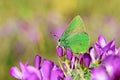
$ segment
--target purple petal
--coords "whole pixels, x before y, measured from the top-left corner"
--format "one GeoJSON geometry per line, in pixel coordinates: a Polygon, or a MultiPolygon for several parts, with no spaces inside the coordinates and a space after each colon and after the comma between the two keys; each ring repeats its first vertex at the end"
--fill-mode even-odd
{"type": "Polygon", "coordinates": [[[102,56],[101,55],[101,60],[104,60],[107,56],[112,55],[116,55],[114,54],[116,53],[111,50],[107,51],[109,52],[104,52],[102,56]]]}
{"type": "Polygon", "coordinates": [[[50,78],[51,71],[54,65],[54,63],[48,60],[43,60],[43,63],[41,67],[41,71],[43,78],[43,80],[49,80],[50,78]]]}
{"type": "Polygon", "coordinates": [[[39,78],[38,77],[36,74],[32,73],[30,77],[27,79],[25,80],[43,80],[39,78]]]}
{"type": "Polygon", "coordinates": [[[75,56],[73,56],[71,61],[70,64],[70,68],[73,69],[74,69],[76,60],[78,58],[75,56]]]}
{"type": "Polygon", "coordinates": [[[80,53],[79,56],[79,63],[82,64],[83,58],[83,54],[80,53]]]}
{"type": "Polygon", "coordinates": [[[16,67],[12,67],[9,72],[11,76],[12,76],[18,79],[22,79],[22,74],[18,68],[16,67]]]}
{"type": "Polygon", "coordinates": [[[113,77],[113,80],[118,80],[115,78],[120,78],[120,67],[119,69],[120,65],[120,57],[116,55],[111,55],[107,56],[102,62],[101,65],[105,67],[107,71],[107,72],[112,79],[113,77]]]}
{"type": "Polygon", "coordinates": [[[59,57],[62,57],[63,55],[63,48],[61,46],[57,46],[56,50],[59,57]]]}
{"type": "Polygon", "coordinates": [[[71,61],[74,62],[76,61],[77,57],[75,56],[73,56],[71,61]]]}
{"type": "Polygon", "coordinates": [[[93,63],[95,61],[96,57],[95,51],[93,47],[90,51],[90,55],[92,59],[93,63]]]}
{"type": "Polygon", "coordinates": [[[93,47],[90,47],[89,50],[90,53],[91,49],[93,49],[93,47]]]}
{"type": "Polygon", "coordinates": [[[102,48],[106,45],[106,41],[104,37],[101,35],[98,37],[98,41],[102,48]]]}
{"type": "Polygon", "coordinates": [[[34,65],[38,70],[40,68],[41,58],[39,55],[36,55],[34,61],[34,65]]]}
{"type": "Polygon", "coordinates": [[[26,68],[25,64],[24,66],[22,62],[19,62],[20,68],[23,74],[24,72],[25,74],[26,70],[25,68],[26,68]]]}
{"type": "Polygon", "coordinates": [[[107,50],[111,49],[112,46],[114,49],[114,44],[115,42],[113,40],[109,42],[103,49],[105,51],[109,51],[107,50]]]}
{"type": "Polygon", "coordinates": [[[71,61],[73,54],[71,50],[67,48],[66,51],[66,57],[69,61],[70,59],[71,61]]]}
{"type": "Polygon", "coordinates": [[[104,67],[101,66],[97,68],[93,68],[91,71],[91,80],[111,80],[108,75],[104,67]]]}
{"type": "Polygon", "coordinates": [[[101,56],[102,52],[102,48],[96,41],[94,45],[94,46],[97,53],[97,57],[101,56]]]}
{"type": "Polygon", "coordinates": [[[37,79],[41,80],[42,78],[42,76],[39,70],[36,68],[32,66],[28,66],[27,68],[26,66],[26,69],[29,75],[32,76],[37,79]]]}
{"type": "Polygon", "coordinates": [[[59,67],[55,65],[53,68],[51,75],[51,79],[49,80],[61,80],[64,76],[64,75],[61,69],[57,68],[59,67]]]}
{"type": "Polygon", "coordinates": [[[119,56],[120,56],[120,49],[119,47],[116,54],[119,56]]]}

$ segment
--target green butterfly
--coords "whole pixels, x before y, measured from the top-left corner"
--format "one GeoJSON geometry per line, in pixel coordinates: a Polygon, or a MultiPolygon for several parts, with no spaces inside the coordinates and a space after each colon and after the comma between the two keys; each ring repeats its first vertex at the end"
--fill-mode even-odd
{"type": "Polygon", "coordinates": [[[71,22],[66,30],[64,31],[62,35],[58,41],[58,45],[65,47],[63,48],[68,48],[72,50],[73,53],[82,53],[86,52],[87,49],[89,45],[89,37],[87,33],[86,34],[85,29],[82,19],[79,17],[81,16],[76,16],[71,22]]]}

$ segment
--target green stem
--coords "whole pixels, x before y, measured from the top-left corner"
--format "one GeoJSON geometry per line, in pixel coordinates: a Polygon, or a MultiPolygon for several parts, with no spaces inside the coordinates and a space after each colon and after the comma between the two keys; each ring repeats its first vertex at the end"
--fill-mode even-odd
{"type": "Polygon", "coordinates": [[[65,61],[65,62],[67,69],[68,74],[71,75],[71,71],[68,61],[65,61]]]}
{"type": "Polygon", "coordinates": [[[63,61],[59,58],[61,57],[58,57],[58,61],[60,66],[62,70],[66,77],[68,75],[66,74],[61,62],[63,61]]]}
{"type": "Polygon", "coordinates": [[[82,70],[80,74],[79,70],[77,70],[77,71],[80,76],[82,80],[85,80],[83,76],[84,76],[83,72],[82,70]]]}

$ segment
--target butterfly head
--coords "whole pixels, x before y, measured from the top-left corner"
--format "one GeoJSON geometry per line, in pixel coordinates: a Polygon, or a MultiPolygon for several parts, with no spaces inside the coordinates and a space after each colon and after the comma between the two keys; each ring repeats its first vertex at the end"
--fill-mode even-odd
{"type": "Polygon", "coordinates": [[[62,44],[61,43],[61,39],[58,39],[58,45],[62,44]]]}

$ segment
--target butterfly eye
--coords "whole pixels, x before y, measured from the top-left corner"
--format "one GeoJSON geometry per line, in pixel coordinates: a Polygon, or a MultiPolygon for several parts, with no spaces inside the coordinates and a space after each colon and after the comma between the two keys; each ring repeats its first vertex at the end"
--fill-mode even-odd
{"type": "Polygon", "coordinates": [[[60,40],[59,38],[58,42],[62,41],[60,40]]]}

